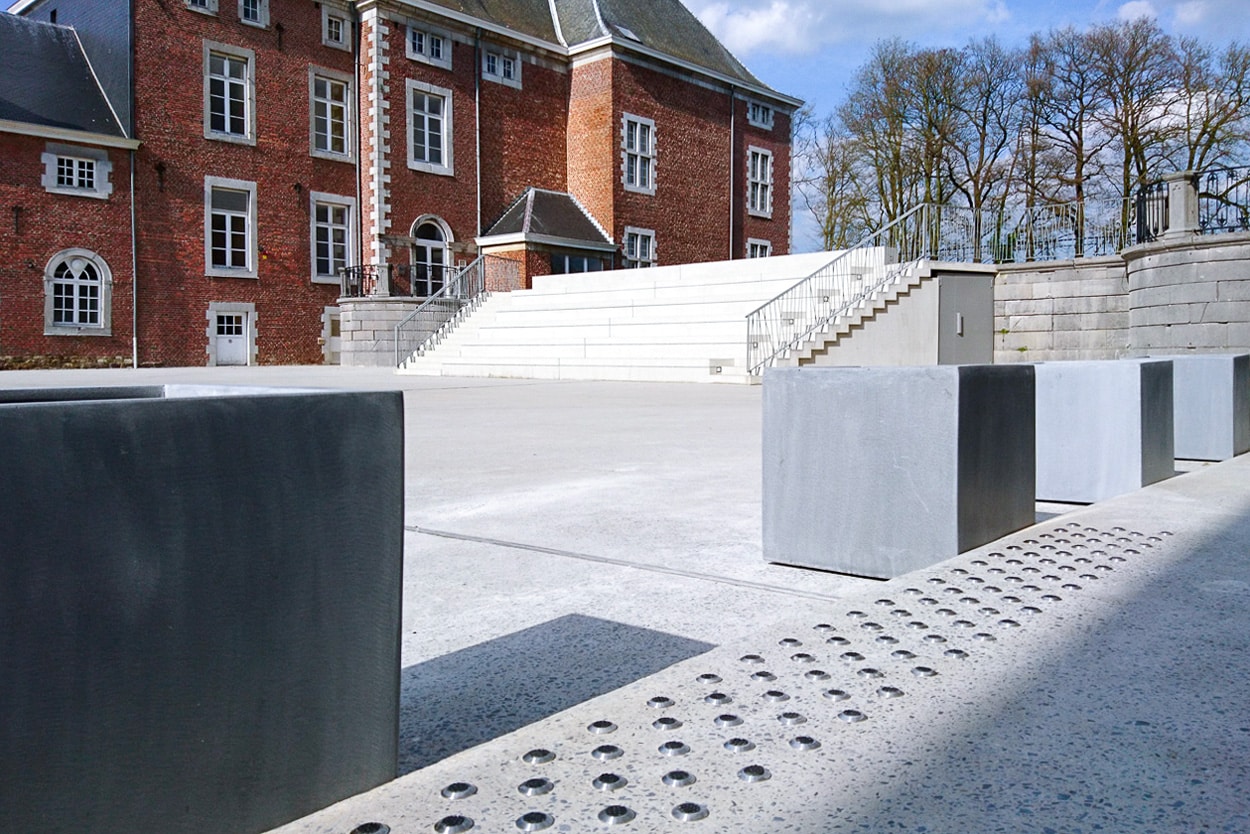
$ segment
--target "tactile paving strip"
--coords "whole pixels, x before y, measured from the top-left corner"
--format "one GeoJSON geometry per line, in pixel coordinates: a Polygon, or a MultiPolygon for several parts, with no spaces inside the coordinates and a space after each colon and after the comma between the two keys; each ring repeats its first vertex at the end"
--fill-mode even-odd
{"type": "Polygon", "coordinates": [[[782,824],[819,794],[819,786],[852,778],[856,761],[844,751],[865,746],[865,735],[884,723],[898,734],[941,692],[947,697],[997,653],[1019,652],[1030,632],[1046,631],[1048,619],[1164,542],[1171,533],[1148,534],[1119,527],[1103,529],[1072,523],[1040,528],[882,586],[890,593],[831,604],[828,617],[751,646],[723,647],[380,788],[375,820],[361,820],[356,834],[486,831],[599,830],[611,827],[653,832],[697,825],[703,830],[814,830],[782,824]],[[399,805],[404,819],[382,819],[399,805]]]}

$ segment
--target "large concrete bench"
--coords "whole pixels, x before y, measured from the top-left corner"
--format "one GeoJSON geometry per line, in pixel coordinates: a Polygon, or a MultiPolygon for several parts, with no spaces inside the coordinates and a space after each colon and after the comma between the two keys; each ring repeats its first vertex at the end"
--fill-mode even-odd
{"type": "Polygon", "coordinates": [[[394,778],[397,758],[403,507],[403,405],[400,393],[293,392],[172,386],[0,392],[0,810],[3,830],[235,834],[265,830],[394,778]]]}
{"type": "Polygon", "coordinates": [[[772,369],[765,374],[763,397],[763,544],[765,560],[885,579],[925,567],[1034,523],[1034,374],[1031,365],[1008,366],[962,366],[772,369]]]}
{"type": "Polygon", "coordinates": [[[1196,355],[1160,357],[1170,360],[1173,366],[1175,456],[1180,459],[1216,461],[1225,460],[1250,450],[1250,354],[1230,355],[1196,355]]]}

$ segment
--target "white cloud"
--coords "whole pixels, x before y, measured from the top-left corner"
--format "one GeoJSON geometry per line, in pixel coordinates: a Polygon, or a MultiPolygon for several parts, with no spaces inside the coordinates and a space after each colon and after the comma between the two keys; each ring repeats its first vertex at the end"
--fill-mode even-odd
{"type": "Polygon", "coordinates": [[[1131,21],[1141,18],[1157,19],[1159,15],[1154,5],[1148,0],[1131,0],[1118,7],[1117,16],[1120,21],[1131,21]]]}
{"type": "Polygon", "coordinates": [[[936,32],[955,33],[961,41],[971,29],[1004,22],[1011,17],[1005,0],[843,0],[836,5],[824,0],[686,0],[687,5],[726,46],[741,57],[757,53],[806,54],[830,45],[862,45],[890,37],[923,38],[936,32]]]}
{"type": "Polygon", "coordinates": [[[1178,25],[1187,27],[1201,25],[1208,19],[1209,7],[1205,0],[1191,0],[1178,4],[1175,10],[1175,18],[1178,25]]]}

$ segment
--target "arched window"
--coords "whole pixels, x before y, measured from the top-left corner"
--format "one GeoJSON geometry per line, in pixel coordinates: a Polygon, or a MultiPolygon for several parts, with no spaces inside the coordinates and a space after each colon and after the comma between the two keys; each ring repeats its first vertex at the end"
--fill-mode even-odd
{"type": "Polygon", "coordinates": [[[95,253],[84,249],[68,249],[58,253],[49,262],[45,272],[45,335],[111,335],[111,301],[112,275],[107,263],[95,253]]]}
{"type": "Polygon", "coordinates": [[[411,291],[413,295],[428,297],[433,295],[442,289],[448,276],[449,260],[448,244],[451,238],[448,228],[438,217],[424,217],[414,223],[412,235],[414,239],[412,259],[413,269],[411,291]]]}

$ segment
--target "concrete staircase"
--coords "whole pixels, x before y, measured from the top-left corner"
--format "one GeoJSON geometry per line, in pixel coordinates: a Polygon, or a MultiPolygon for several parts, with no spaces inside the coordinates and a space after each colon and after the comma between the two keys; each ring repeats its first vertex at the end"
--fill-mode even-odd
{"type": "Polygon", "coordinates": [[[434,347],[401,363],[398,372],[425,375],[512,377],[516,378],[728,382],[754,382],[746,368],[746,315],[834,258],[835,253],[820,253],[631,270],[537,277],[533,289],[493,294],[434,347]]]}

